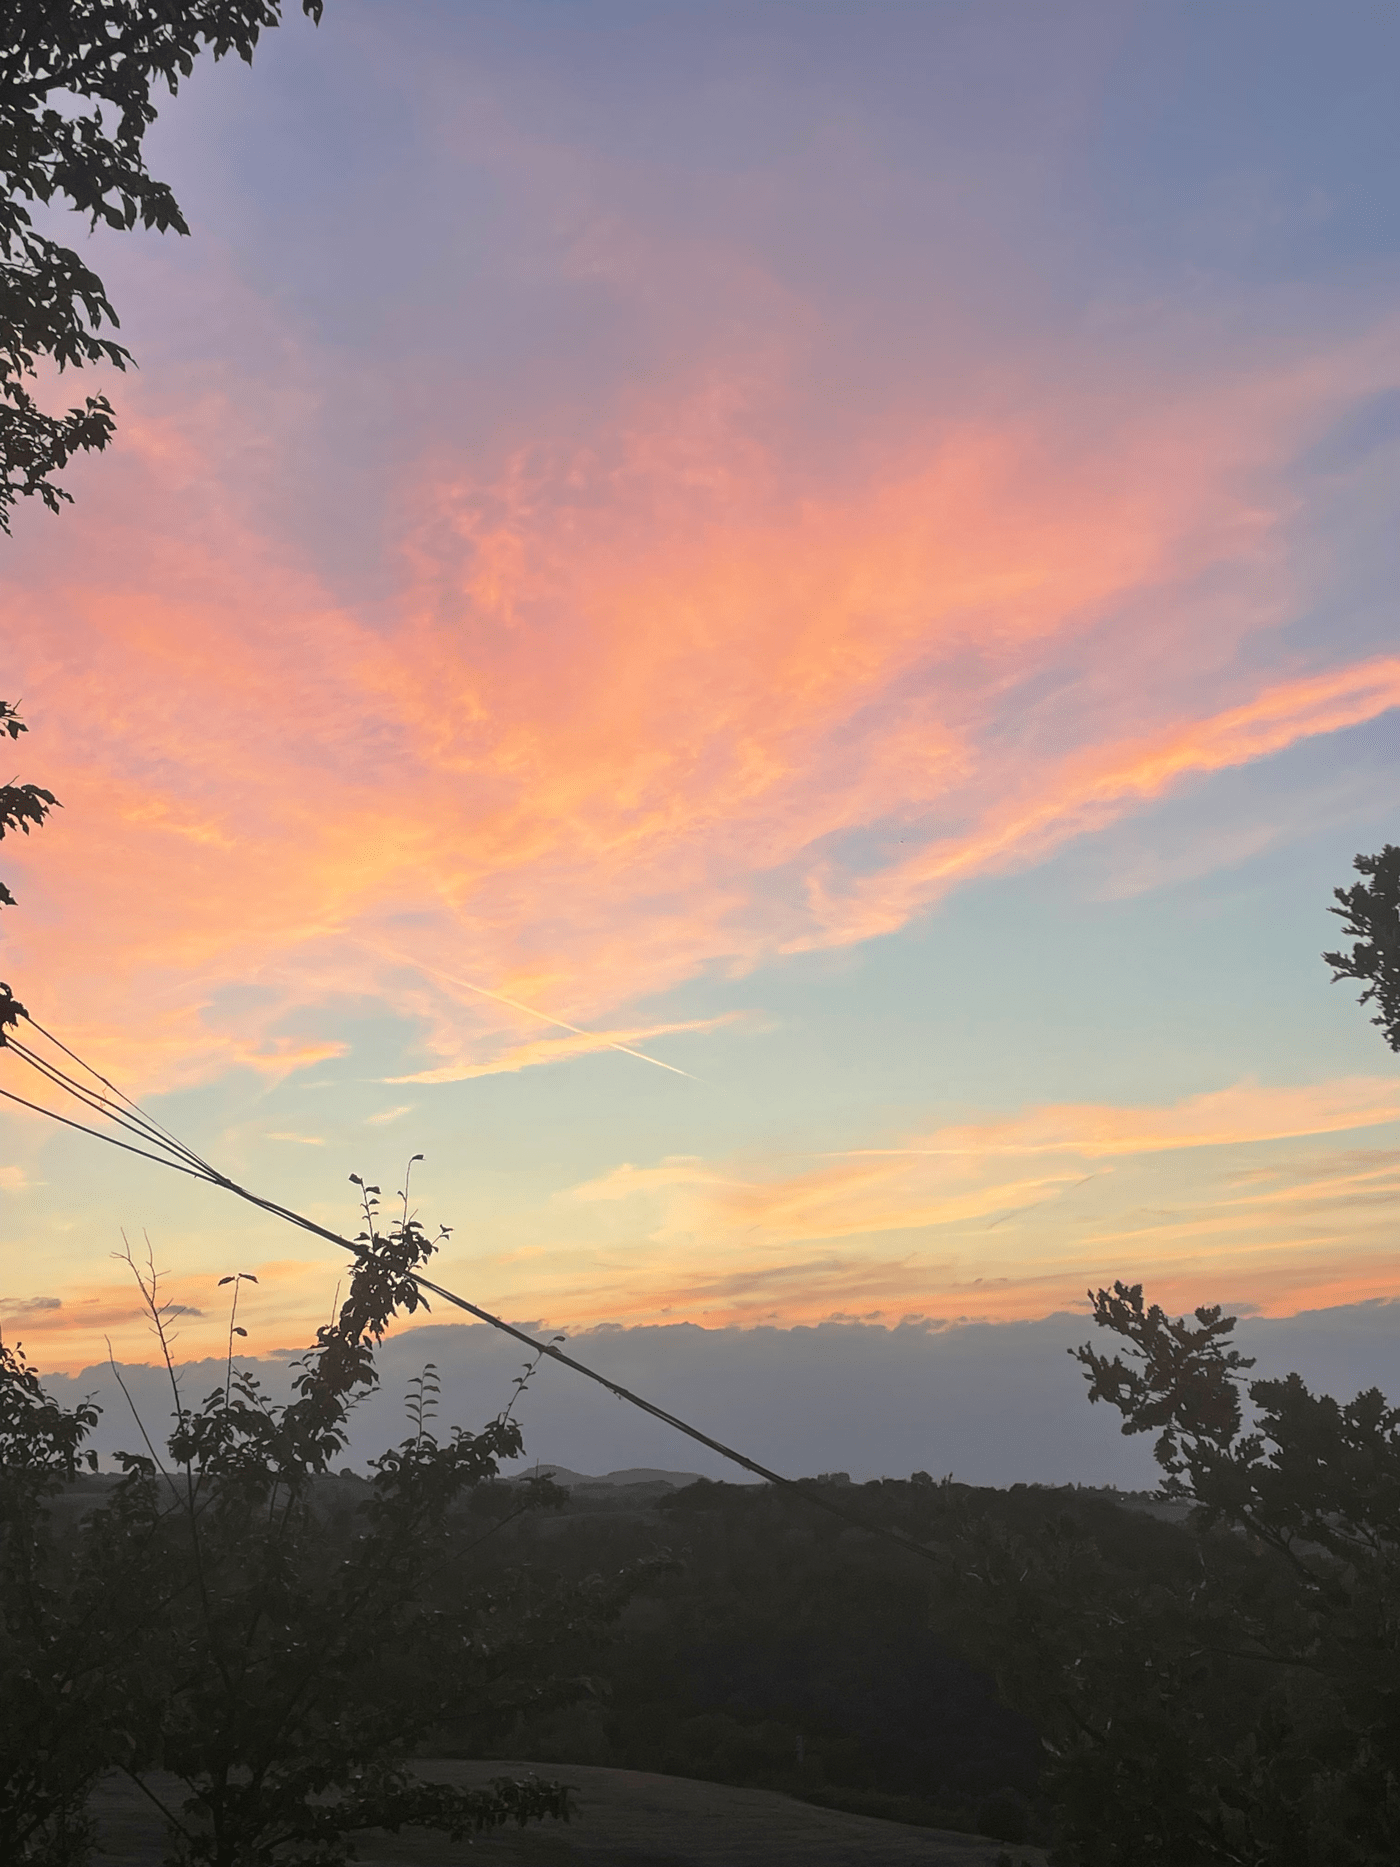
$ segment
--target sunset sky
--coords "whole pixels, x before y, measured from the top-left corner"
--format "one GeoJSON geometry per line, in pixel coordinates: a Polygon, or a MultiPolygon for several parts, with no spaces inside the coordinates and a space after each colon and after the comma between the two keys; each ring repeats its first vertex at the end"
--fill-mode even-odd
{"type": "MultiPolygon", "coordinates": [[[[1400,17],[1393,5],[849,0],[330,0],[319,31],[295,15],[247,68],[207,64],[163,111],[148,152],[190,219],[191,239],[65,229],[107,279],[140,372],[55,386],[50,401],[104,389],[120,415],[113,450],[70,471],[72,510],[23,510],[0,556],[6,623],[1,691],[30,721],[10,764],[63,801],[42,835],[4,842],[0,971],[34,1014],[230,1174],[343,1230],[353,1170],[394,1189],[412,1152],[422,1216],[455,1227],[437,1275],[493,1309],[556,1326],[1012,1323],[1074,1309],[1089,1284],[1125,1276],[1177,1306],[1220,1300],[1268,1318],[1399,1296],[1400,1069],[1348,986],[1328,984],[1329,900],[1357,854],[1400,839],[1400,17]]],[[[191,1356],[215,1352],[227,1326],[216,1278],[247,1269],[249,1348],[296,1346],[329,1312],[342,1260],[217,1194],[15,1112],[0,1118],[5,1333],[55,1370],[150,1351],[113,1251],[148,1230],[191,1356]]]]}

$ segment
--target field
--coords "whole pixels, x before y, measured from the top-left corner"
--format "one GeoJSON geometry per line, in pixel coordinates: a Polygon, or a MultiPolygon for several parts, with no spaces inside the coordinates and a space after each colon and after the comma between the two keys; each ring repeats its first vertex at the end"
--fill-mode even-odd
{"type": "MultiPolygon", "coordinates": [[[[501,1774],[539,1773],[577,1786],[578,1821],[507,1831],[458,1845],[421,1833],[364,1835],[359,1842],[359,1867],[448,1867],[468,1860],[482,1867],[668,1867],[996,1867],[996,1863],[1042,1867],[1044,1852],[979,1837],[899,1824],[818,1808],[772,1792],[610,1768],[426,1760],[417,1767],[429,1779],[471,1785],[501,1774]]],[[[161,1854],[161,1817],[132,1785],[111,1778],[99,1788],[93,1804],[99,1827],[99,1867],[158,1867],[161,1854]]]]}

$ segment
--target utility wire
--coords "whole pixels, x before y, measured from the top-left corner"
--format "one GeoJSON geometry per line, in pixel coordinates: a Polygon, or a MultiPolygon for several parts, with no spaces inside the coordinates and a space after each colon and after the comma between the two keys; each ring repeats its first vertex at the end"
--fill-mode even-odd
{"type": "Polygon", "coordinates": [[[126,1143],[64,1116],[56,1111],[30,1101],[10,1091],[0,1089],[0,1096],[68,1127],[142,1157],[199,1179],[209,1180],[211,1176],[183,1166],[166,1155],[154,1154],[126,1143]]]}
{"type": "Polygon", "coordinates": [[[936,1561],[935,1551],[889,1526],[873,1523],[860,1512],[850,1510],[803,1482],[779,1474],[575,1360],[551,1344],[542,1344],[528,1334],[452,1292],[418,1275],[414,1279],[421,1289],[427,1290],[514,1338],[536,1352],[552,1358],[611,1392],[617,1397],[772,1484],[791,1490],[819,1507],[869,1533],[894,1542],[927,1560],[936,1561]]]}
{"type": "MultiPolygon", "coordinates": [[[[81,1069],[127,1106],[149,1129],[163,1137],[166,1143],[178,1149],[194,1162],[212,1173],[212,1169],[158,1122],[139,1107],[136,1102],[80,1058],[59,1039],[38,1023],[26,1009],[23,1014],[30,1025],[81,1069]]],[[[15,1041],[12,1037],[9,1041],[12,1047],[15,1041]]]]}
{"type": "MultiPolygon", "coordinates": [[[[218,1171],[41,1026],[17,1004],[13,1008],[92,1079],[110,1092],[110,1097],[94,1092],[0,1028],[0,1047],[9,1050],[55,1086],[76,1098],[83,1106],[164,1151],[153,1153],[2,1088],[0,1096],[72,1129],[219,1188],[281,1220],[355,1254],[356,1244],[297,1211],[251,1191],[218,1171]]],[[[574,1359],[552,1343],[542,1343],[523,1330],[418,1273],[411,1273],[415,1285],[523,1344],[538,1357],[548,1357],[598,1385],[620,1399],[762,1479],[794,1493],[849,1524],[931,1561],[937,1561],[935,1551],[893,1527],[873,1522],[805,1482],[785,1477],[574,1359]]]]}
{"type": "MultiPolygon", "coordinates": [[[[6,1045],[55,1086],[73,1096],[94,1113],[104,1116],[117,1126],[160,1147],[171,1147],[171,1143],[145,1119],[133,1119],[106,1098],[94,1094],[69,1076],[16,1041],[11,1040],[6,1045]]],[[[206,1166],[187,1150],[175,1144],[178,1152],[199,1167],[206,1166]]]]}
{"type": "Polygon", "coordinates": [[[210,1174],[215,1170],[126,1095],[84,1062],[25,1012],[25,1017],[44,1037],[111,1094],[104,1096],[79,1083],[62,1069],[43,1060],[12,1036],[6,1040],[6,1045],[45,1074],[50,1080],[85,1102],[89,1107],[128,1128],[138,1127],[154,1144],[172,1149],[192,1164],[210,1174]]]}

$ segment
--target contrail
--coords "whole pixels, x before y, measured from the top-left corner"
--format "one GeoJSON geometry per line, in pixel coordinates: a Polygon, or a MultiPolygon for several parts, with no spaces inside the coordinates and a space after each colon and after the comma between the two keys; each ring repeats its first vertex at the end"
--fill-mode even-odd
{"type": "MultiPolygon", "coordinates": [[[[1023,1207],[1010,1210],[991,1222],[985,1229],[993,1229],[1006,1220],[1047,1203],[1056,1196],[1052,1195],[1023,1207]]],[[[1097,1171],[1071,1184],[1065,1189],[1066,1194],[1095,1178],[1100,1177],[1097,1171]]]]}
{"type": "Polygon", "coordinates": [[[698,1081],[691,1073],[640,1051],[555,1017],[499,992],[486,988],[423,962],[387,949],[371,947],[373,951],[477,994],[501,1003],[546,1023],[574,1034],[596,1039],[607,1047],[688,1079],[698,1081]]]}

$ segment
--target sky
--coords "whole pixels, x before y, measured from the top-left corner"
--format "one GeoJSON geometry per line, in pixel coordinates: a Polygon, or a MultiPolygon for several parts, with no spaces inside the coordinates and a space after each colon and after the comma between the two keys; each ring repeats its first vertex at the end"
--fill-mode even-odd
{"type": "MultiPolygon", "coordinates": [[[[294,16],[245,67],[205,64],[162,111],[147,152],[186,210],[190,239],[65,228],[107,280],[140,370],[101,380],[120,418],[113,449],[70,470],[73,509],[23,512],[3,553],[4,687],[31,724],[11,763],[63,801],[41,835],[4,844],[3,972],[36,1017],[231,1175],[341,1231],[354,1226],[352,1171],[395,1191],[413,1153],[417,1209],[451,1226],[437,1276],[500,1314],[635,1347],[664,1389],[674,1343],[697,1343],[696,1409],[782,1354],[817,1355],[816,1387],[873,1419],[875,1369],[979,1351],[998,1370],[1115,1276],[1178,1308],[1219,1301],[1255,1318],[1354,1318],[1368,1343],[1400,1338],[1400,1072],[1349,986],[1328,983],[1331,890],[1398,831],[1400,387],[1400,20],[1387,4],[1243,6],[863,0],[512,0],[385,7],[331,0],[319,31],[294,16]]],[[[334,1303],[338,1253],[201,1188],[15,1110],[0,1119],[1,1324],[48,1370],[150,1356],[121,1244],[149,1239],[192,1358],[226,1340],[224,1274],[254,1272],[240,1316],[259,1355],[302,1344],[334,1303]]]]}

